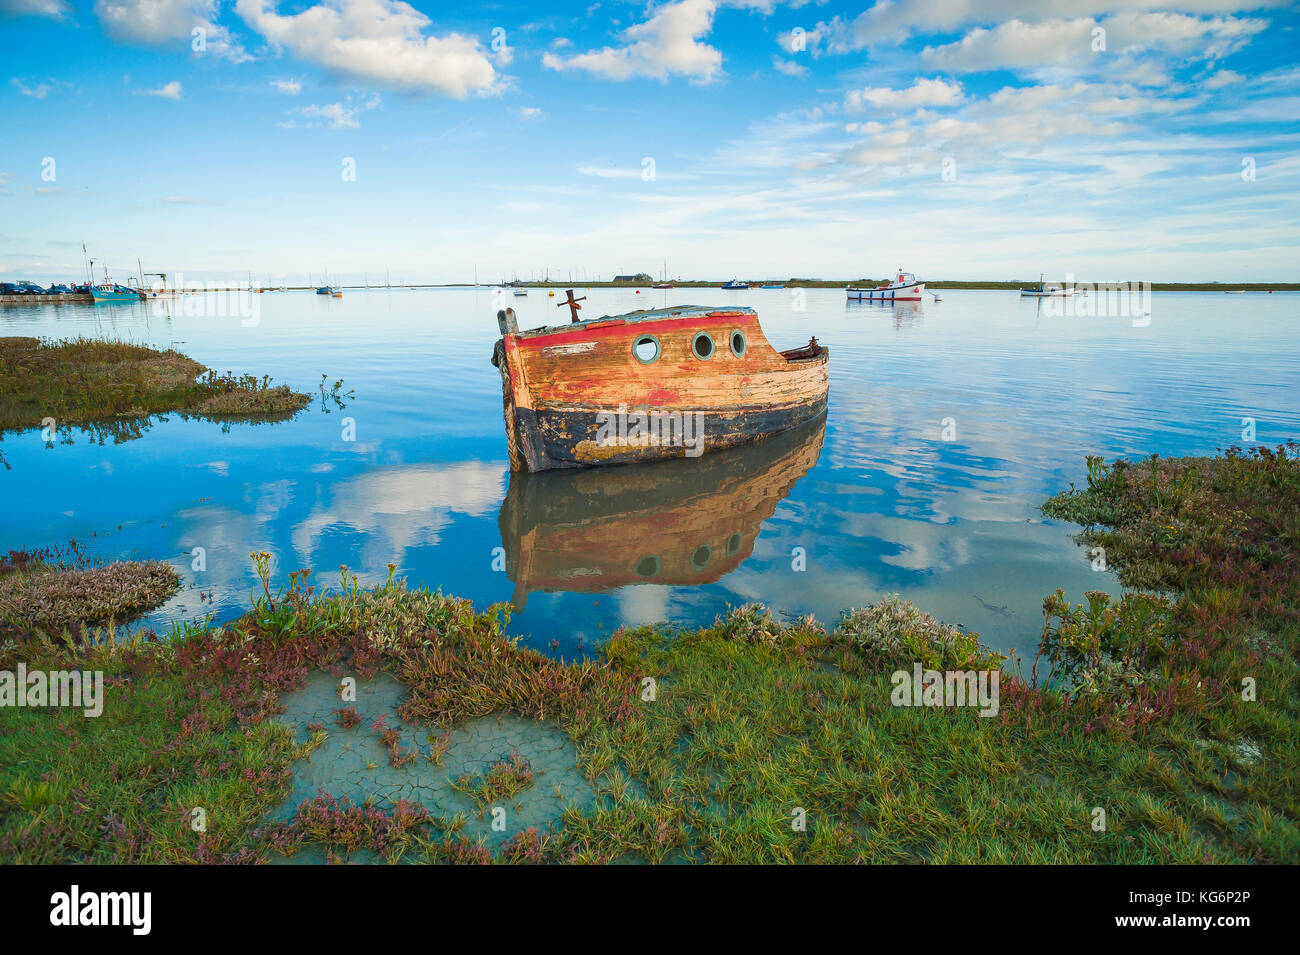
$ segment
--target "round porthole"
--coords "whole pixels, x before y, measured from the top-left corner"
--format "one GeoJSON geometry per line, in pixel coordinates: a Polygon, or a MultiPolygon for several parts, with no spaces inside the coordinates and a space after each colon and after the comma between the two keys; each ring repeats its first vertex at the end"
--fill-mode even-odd
{"type": "Polygon", "coordinates": [[[661,346],[659,341],[654,335],[644,334],[635,339],[632,349],[635,358],[642,364],[650,364],[657,360],[661,353],[661,346]]]}
{"type": "Polygon", "coordinates": [[[702,569],[708,564],[712,554],[711,549],[707,544],[702,544],[692,553],[691,560],[692,565],[698,569],[702,569]]]}
{"type": "Polygon", "coordinates": [[[640,578],[648,579],[656,577],[659,573],[661,569],[661,562],[658,556],[654,555],[646,555],[639,560],[635,568],[635,572],[640,578]]]}
{"type": "Polygon", "coordinates": [[[714,356],[715,348],[713,338],[707,333],[701,332],[696,334],[692,342],[692,350],[696,357],[702,360],[707,360],[714,356]]]}
{"type": "Polygon", "coordinates": [[[729,339],[731,351],[737,357],[742,357],[745,355],[747,346],[746,339],[743,331],[737,328],[731,331],[729,339]]]}
{"type": "Polygon", "coordinates": [[[726,551],[728,556],[734,556],[739,552],[742,544],[742,539],[741,534],[737,532],[730,536],[726,545],[726,551]]]}

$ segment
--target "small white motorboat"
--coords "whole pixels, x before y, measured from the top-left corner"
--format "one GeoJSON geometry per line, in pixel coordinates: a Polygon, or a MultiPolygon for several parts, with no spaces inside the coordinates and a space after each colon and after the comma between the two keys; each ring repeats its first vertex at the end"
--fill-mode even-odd
{"type": "Polygon", "coordinates": [[[846,287],[847,300],[888,302],[907,301],[921,301],[925,290],[924,283],[917,280],[914,274],[898,270],[895,279],[874,288],[864,288],[846,287]]]}

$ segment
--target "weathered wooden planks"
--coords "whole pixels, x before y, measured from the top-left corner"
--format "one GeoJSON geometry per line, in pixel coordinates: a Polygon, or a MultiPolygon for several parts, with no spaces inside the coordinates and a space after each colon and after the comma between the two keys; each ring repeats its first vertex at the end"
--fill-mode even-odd
{"type": "Polygon", "coordinates": [[[701,453],[681,446],[621,440],[611,444],[601,426],[601,414],[637,415],[647,412],[696,416],[703,429],[703,450],[722,448],[757,439],[800,424],[824,411],[828,384],[828,350],[814,344],[792,359],[773,349],[751,309],[686,309],[641,313],[516,334],[507,332],[498,343],[492,360],[503,372],[504,403],[513,469],[538,470],[636,462],[701,453]],[[633,343],[651,336],[659,344],[658,358],[648,363],[637,360],[633,343]],[[706,359],[699,356],[693,346],[702,333],[713,343],[706,359]]]}

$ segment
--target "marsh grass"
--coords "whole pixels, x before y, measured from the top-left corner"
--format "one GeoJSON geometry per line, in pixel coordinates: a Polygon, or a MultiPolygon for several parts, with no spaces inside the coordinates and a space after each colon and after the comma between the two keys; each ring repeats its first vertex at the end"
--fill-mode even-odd
{"type": "MultiPolygon", "coordinates": [[[[649,627],[619,631],[606,642],[601,661],[563,662],[505,638],[506,605],[476,611],[468,602],[389,579],[366,591],[343,569],[336,586],[320,592],[306,570],[275,588],[265,558],[257,563],[263,586],[248,615],[224,629],[184,627],[168,638],[67,646],[44,640],[23,647],[28,663],[100,666],[114,675],[103,717],[93,721],[59,711],[0,710],[0,855],[11,861],[256,861],[311,845],[332,859],[473,863],[616,862],[1294,863],[1300,860],[1300,709],[1297,705],[1297,528],[1300,481],[1293,449],[1130,466],[1090,463],[1090,485],[1046,504],[1047,513],[1084,521],[1083,542],[1103,541],[1123,581],[1136,589],[1117,601],[1098,591],[1073,604],[1059,592],[1044,601],[1044,635],[1034,675],[1003,671],[999,713],[892,706],[890,672],[918,660],[935,667],[987,667],[1002,662],[972,635],[892,597],[848,612],[833,630],[807,617],[782,624],[760,605],[741,606],[698,630],[649,627]],[[499,711],[558,722],[576,743],[579,765],[599,794],[588,808],[568,807],[554,827],[521,832],[493,850],[464,836],[465,818],[440,819],[406,803],[387,810],[321,796],[303,803],[289,823],[259,823],[288,790],[293,760],[309,749],[273,720],[280,694],[299,686],[314,667],[364,676],[388,669],[411,690],[399,713],[439,738],[453,723],[499,711]],[[184,825],[190,807],[202,804],[213,822],[202,835],[184,825]],[[654,700],[642,698],[643,679],[655,680],[654,700]],[[1246,678],[1258,685],[1257,698],[1242,698],[1246,678]],[[1094,829],[1097,808],[1105,810],[1105,830],[1094,829]]],[[[507,797],[521,774],[509,768],[461,781],[464,788],[507,797]]],[[[17,659],[11,643],[0,657],[0,669],[17,659]]]]}
{"type": "Polygon", "coordinates": [[[15,550],[0,558],[0,638],[23,640],[37,634],[82,637],[88,628],[123,624],[156,607],[178,590],[181,578],[170,565],[158,560],[95,562],[84,553],[75,540],[66,548],[47,548],[38,552],[15,550]]]}
{"type": "Polygon", "coordinates": [[[90,431],[96,441],[124,441],[140,436],[153,415],[173,412],[220,422],[287,420],[310,403],[312,396],[252,375],[219,374],[175,350],[158,350],[145,345],[81,337],[57,341],[23,337],[0,337],[0,433],[40,427],[45,418],[53,418],[61,440],[69,442],[73,426],[90,431]]]}
{"type": "Polygon", "coordinates": [[[481,774],[467,773],[459,777],[454,784],[455,788],[470,795],[482,809],[491,803],[508,800],[521,793],[533,785],[535,777],[529,761],[518,752],[512,752],[508,757],[492,765],[481,774]]]}

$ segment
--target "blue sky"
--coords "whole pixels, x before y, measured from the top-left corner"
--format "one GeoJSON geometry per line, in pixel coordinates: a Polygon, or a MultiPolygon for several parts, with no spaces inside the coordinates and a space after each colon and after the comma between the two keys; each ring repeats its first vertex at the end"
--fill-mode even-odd
{"type": "Polygon", "coordinates": [[[1069,0],[888,0],[876,4],[780,3],[775,0],[490,4],[472,8],[364,0],[0,0],[0,275],[46,282],[83,276],[81,244],[123,278],[136,264],[196,279],[246,278],[304,283],[309,273],[433,282],[553,274],[596,277],[635,270],[692,277],[875,277],[901,266],[930,279],[1065,276],[1098,279],[1300,281],[1300,15],[1293,4],[1199,0],[1177,3],[1069,0]]]}

